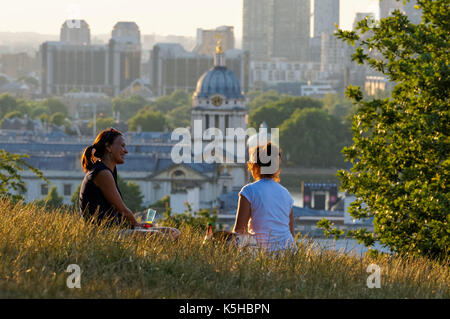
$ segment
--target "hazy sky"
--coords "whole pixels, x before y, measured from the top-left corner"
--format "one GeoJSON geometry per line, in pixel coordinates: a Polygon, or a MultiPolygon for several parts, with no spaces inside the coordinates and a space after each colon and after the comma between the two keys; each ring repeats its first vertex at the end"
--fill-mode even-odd
{"type": "MultiPolygon", "coordinates": [[[[47,34],[59,34],[60,27],[66,19],[79,17],[86,20],[90,26],[92,34],[101,34],[110,33],[114,24],[118,21],[135,21],[140,28],[142,34],[179,35],[195,36],[197,27],[206,29],[224,25],[230,25],[235,27],[235,36],[240,39],[242,35],[242,10],[243,0],[13,0],[11,1],[2,1],[0,12],[0,32],[26,32],[30,31],[47,34]]],[[[341,0],[341,27],[346,29],[351,27],[356,12],[373,12],[378,15],[377,0],[341,0]]]]}

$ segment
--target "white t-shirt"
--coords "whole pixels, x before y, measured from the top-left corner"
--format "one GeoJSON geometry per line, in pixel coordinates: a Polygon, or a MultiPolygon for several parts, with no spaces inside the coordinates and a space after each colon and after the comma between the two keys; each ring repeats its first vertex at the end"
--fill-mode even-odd
{"type": "Polygon", "coordinates": [[[271,179],[264,178],[255,182],[248,184],[242,188],[239,194],[245,197],[251,203],[251,218],[249,221],[249,233],[254,235],[259,245],[270,251],[293,248],[297,249],[289,227],[290,218],[289,217],[294,202],[288,190],[277,182],[271,179]]]}

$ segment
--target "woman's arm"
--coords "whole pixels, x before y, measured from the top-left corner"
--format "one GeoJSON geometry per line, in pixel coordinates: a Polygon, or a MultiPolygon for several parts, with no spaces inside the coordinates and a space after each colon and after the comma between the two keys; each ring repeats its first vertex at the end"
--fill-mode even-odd
{"type": "Polygon", "coordinates": [[[134,216],[131,210],[126,207],[116,187],[114,179],[111,173],[106,170],[101,170],[94,179],[94,183],[99,187],[105,197],[112,206],[129,220],[132,225],[136,226],[140,225],[134,216]]]}
{"type": "Polygon", "coordinates": [[[243,234],[243,233],[247,233],[248,222],[251,216],[251,207],[250,203],[244,196],[240,195],[239,194],[239,199],[237,212],[235,224],[233,231],[233,232],[243,234]]]}
{"type": "Polygon", "coordinates": [[[294,232],[294,221],[293,212],[293,208],[291,208],[291,210],[289,218],[290,218],[289,225],[290,231],[293,237],[295,237],[294,232]]]}

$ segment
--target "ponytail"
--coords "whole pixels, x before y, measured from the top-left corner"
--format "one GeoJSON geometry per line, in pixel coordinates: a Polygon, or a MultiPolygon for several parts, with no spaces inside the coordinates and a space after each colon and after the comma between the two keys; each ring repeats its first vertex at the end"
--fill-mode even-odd
{"type": "Polygon", "coordinates": [[[83,168],[84,172],[86,172],[92,169],[94,163],[93,158],[93,150],[95,153],[95,150],[94,145],[93,145],[86,147],[81,158],[81,167],[83,168]]]}
{"type": "Polygon", "coordinates": [[[86,173],[93,168],[94,163],[104,155],[106,150],[106,145],[112,145],[116,137],[123,136],[121,132],[112,128],[103,131],[99,133],[93,145],[89,146],[85,149],[81,158],[81,166],[86,173]]]}

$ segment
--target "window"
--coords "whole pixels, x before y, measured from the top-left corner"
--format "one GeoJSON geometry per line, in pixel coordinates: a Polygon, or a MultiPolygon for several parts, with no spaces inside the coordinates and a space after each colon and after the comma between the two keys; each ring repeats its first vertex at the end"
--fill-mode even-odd
{"type": "Polygon", "coordinates": [[[205,117],[206,117],[205,123],[206,121],[205,125],[205,129],[206,129],[210,128],[209,117],[209,116],[207,113],[205,117]]]}
{"type": "Polygon", "coordinates": [[[48,193],[48,185],[46,184],[41,184],[41,195],[47,195],[48,193]]]}
{"type": "Polygon", "coordinates": [[[184,172],[180,170],[175,170],[177,171],[173,172],[172,177],[177,178],[185,178],[185,174],[184,172]]]}
{"type": "Polygon", "coordinates": [[[64,184],[64,196],[70,196],[72,195],[71,186],[73,185],[69,184],[64,184]]]}

